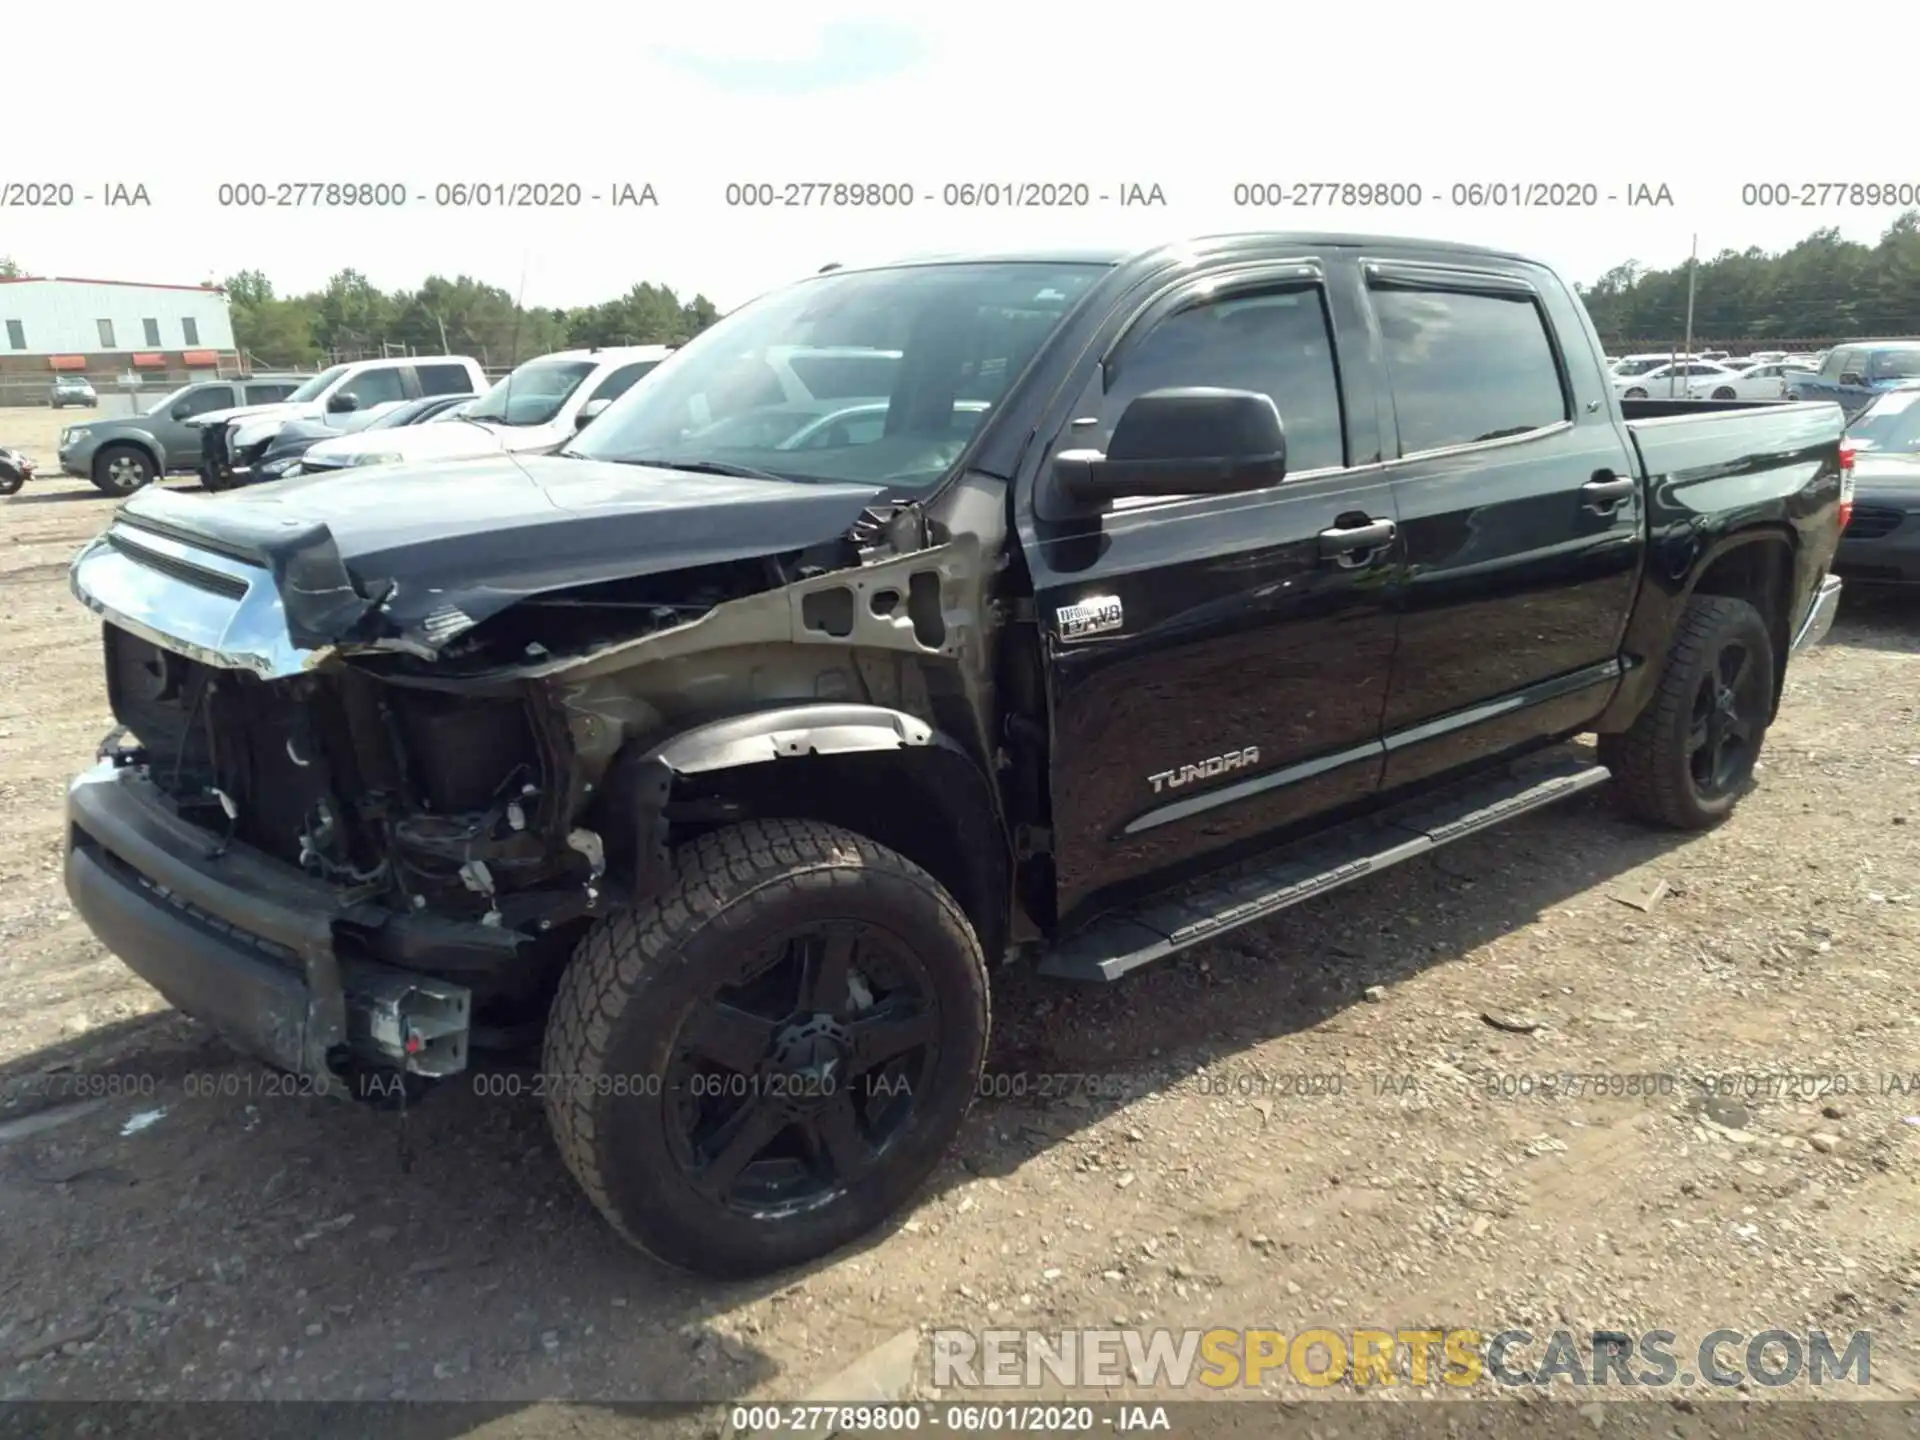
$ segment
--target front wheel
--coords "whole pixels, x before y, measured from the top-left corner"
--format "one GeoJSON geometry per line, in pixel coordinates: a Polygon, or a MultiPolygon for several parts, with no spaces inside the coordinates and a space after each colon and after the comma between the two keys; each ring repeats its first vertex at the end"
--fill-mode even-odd
{"type": "Polygon", "coordinates": [[[96,487],[108,495],[123,496],[130,494],[155,480],[156,471],[153,462],[145,453],[132,445],[113,445],[103,449],[94,461],[91,478],[96,487]]]}
{"type": "Polygon", "coordinates": [[[1720,401],[1730,401],[1737,398],[1736,393],[1733,389],[1726,387],[1720,387],[1714,391],[1711,398],[1720,401]]]}
{"type": "Polygon", "coordinates": [[[1767,626],[1758,611],[1746,601],[1732,597],[1695,596],[1687,606],[1654,696],[1628,731],[1601,737],[1600,759],[1612,772],[1628,810],[1642,820],[1688,831],[1707,829],[1730,814],[1751,778],[1771,718],[1775,681],[1775,656],[1767,626]]]}
{"type": "Polygon", "coordinates": [[[836,826],[789,820],[750,822],[708,833],[675,852],[676,881],[665,895],[596,922],[563,975],[548,1023],[544,1060],[546,1109],[563,1159],[601,1213],[634,1245],[675,1266],[717,1276],[750,1277],[805,1263],[855,1240],[902,1206],[931,1174],[956,1135],[978,1085],[990,1025],[985,962],[973,929],[954,899],[928,874],[896,853],[836,826]]]}
{"type": "Polygon", "coordinates": [[[1623,398],[1628,399],[1648,399],[1648,392],[1642,387],[1635,386],[1627,389],[1624,393],[1623,398]]]}

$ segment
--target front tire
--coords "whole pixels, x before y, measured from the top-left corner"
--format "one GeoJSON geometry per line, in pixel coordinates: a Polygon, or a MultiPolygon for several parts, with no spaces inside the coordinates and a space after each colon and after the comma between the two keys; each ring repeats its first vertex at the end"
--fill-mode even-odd
{"type": "Polygon", "coordinates": [[[957,1133],[978,1085],[990,1025],[986,970],[979,943],[961,908],[931,876],[896,853],[841,828],[804,820],[742,823],[703,835],[675,852],[675,881],[664,895],[596,922],[563,974],[548,1023],[544,1057],[546,1110],[563,1160],[595,1205],[625,1239],[664,1262],[708,1275],[745,1278],[797,1266],[849,1244],[902,1206],[935,1169],[957,1133]]]}
{"type": "Polygon", "coordinates": [[[1624,393],[1623,398],[1628,399],[1648,399],[1648,392],[1642,387],[1635,386],[1627,389],[1624,393]]]}
{"type": "Polygon", "coordinates": [[[1682,830],[1707,830],[1730,814],[1748,785],[1770,723],[1775,683],[1775,660],[1771,637],[1759,612],[1750,603],[1733,597],[1695,596],[1686,607],[1654,697],[1627,732],[1601,736],[1599,758],[1612,772],[1628,811],[1644,821],[1682,830]]]}
{"type": "Polygon", "coordinates": [[[132,445],[111,445],[103,449],[95,459],[91,473],[92,483],[105,494],[116,496],[128,496],[153,481],[157,473],[151,458],[132,445]]]}

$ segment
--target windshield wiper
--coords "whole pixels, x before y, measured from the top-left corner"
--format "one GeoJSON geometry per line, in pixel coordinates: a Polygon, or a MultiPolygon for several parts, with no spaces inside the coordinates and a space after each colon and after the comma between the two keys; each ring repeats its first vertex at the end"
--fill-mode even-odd
{"type": "Polygon", "coordinates": [[[791,477],[780,475],[766,470],[724,462],[705,460],[676,460],[654,457],[623,457],[618,458],[615,463],[683,471],[693,473],[791,483],[791,477]]]}

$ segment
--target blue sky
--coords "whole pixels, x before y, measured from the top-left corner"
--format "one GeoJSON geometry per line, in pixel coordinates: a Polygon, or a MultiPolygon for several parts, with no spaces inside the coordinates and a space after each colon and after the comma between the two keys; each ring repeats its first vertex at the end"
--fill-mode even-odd
{"type": "Polygon", "coordinates": [[[666,67],[683,72],[717,90],[759,97],[802,97],[899,77],[918,65],[926,54],[926,34],[916,26],[879,19],[854,18],[824,22],[808,43],[784,55],[689,52],[673,46],[660,47],[655,56],[666,67]]]}
{"type": "MultiPolygon", "coordinates": [[[[183,92],[150,127],[111,107],[73,105],[72,74],[58,65],[24,65],[9,76],[11,113],[60,115],[57,149],[15,124],[0,143],[0,180],[35,175],[93,194],[114,181],[146,185],[151,209],[11,209],[0,213],[0,249],[34,272],[189,283],[259,266],[285,291],[311,288],[348,265],[387,288],[415,285],[426,273],[470,273],[552,306],[592,303],[648,279],[731,306],[824,264],[975,247],[1148,244],[1227,229],[1345,230],[1466,240],[1534,253],[1586,281],[1622,260],[1678,264],[1698,232],[1702,249],[1787,246],[1822,224],[1871,239],[1897,211],[1743,204],[1742,183],[1877,179],[1888,164],[1832,143],[1830,126],[1779,97],[1806,96],[1805,63],[1777,26],[1731,23],[1718,11],[1679,7],[1650,20],[1589,0],[1549,7],[1483,0],[1387,12],[1247,6],[1183,24],[1178,12],[993,0],[951,8],[826,1],[805,7],[734,0],[668,8],[547,0],[504,21],[447,0],[335,0],[318,49],[307,11],[250,11],[243,36],[154,23],[146,0],[89,0],[90,28],[137,35],[152,74],[203,75],[210,55],[308,57],[309,67],[272,65],[286,91],[249,90],[237,109],[183,92]],[[365,181],[394,187],[403,206],[346,210],[222,205],[221,184],[365,181]],[[946,204],[947,187],[1084,183],[1092,196],[1159,186],[1165,206],[1010,209],[946,204]],[[728,186],[851,182],[912,190],[910,206],[747,208],[727,203],[728,186]],[[1235,203],[1236,185],[1379,184],[1419,205],[1256,208],[1235,203]],[[438,187],[518,181],[580,186],[580,207],[480,210],[437,203],[438,187]],[[1591,186],[1603,203],[1571,210],[1476,203],[1503,185],[1591,186]],[[622,185],[653,186],[658,206],[621,209],[605,203],[622,185]],[[1674,205],[1629,207],[1622,197],[1638,185],[1670,192],[1674,205]]],[[[74,39],[53,8],[24,5],[7,23],[21,53],[64,54],[74,39]]],[[[1898,8],[1876,19],[1876,45],[1902,55],[1920,19],[1898,8]]]]}

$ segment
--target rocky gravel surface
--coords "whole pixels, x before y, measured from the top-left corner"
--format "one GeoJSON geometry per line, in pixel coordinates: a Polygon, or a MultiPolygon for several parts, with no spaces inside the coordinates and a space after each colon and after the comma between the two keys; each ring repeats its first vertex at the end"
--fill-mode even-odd
{"type": "MultiPolygon", "coordinates": [[[[0,1400],[429,1399],[483,1402],[466,1433],[600,1433],[538,1403],[795,1398],[877,1354],[895,1394],[932,1395],[925,1336],[932,1329],[1108,1327],[1676,1332],[1683,1359],[1709,1331],[1872,1332],[1871,1399],[1920,1397],[1920,1006],[1920,603],[1851,596],[1830,642],[1795,663],[1757,788],[1727,826],[1695,838],[1650,833],[1617,816],[1603,791],[1335,894],[1110,989],[1078,990],[1002,975],[986,1092],[949,1164],[917,1205],[868,1245],[797,1276],[721,1286],[669,1274],[624,1250],[561,1170],[524,1071],[492,1071],[401,1113],[302,1095],[172,1012],[96,943],[68,909],[60,881],[62,787],[108,726],[94,623],[66,591],[65,564],[111,507],[81,482],[42,479],[0,512],[0,1225],[0,1400]]],[[[1682,1435],[1717,1403],[1808,1394],[1749,1382],[1726,1391],[1583,1413],[1596,1431],[1682,1435]]],[[[1304,1383],[1282,1368],[1250,1395],[1333,1403],[1357,1392],[1304,1383]]],[[[4,412],[4,433],[51,464],[51,426],[31,412],[4,412]]],[[[1499,1415],[1530,1413],[1522,1386],[1499,1415]]]]}

